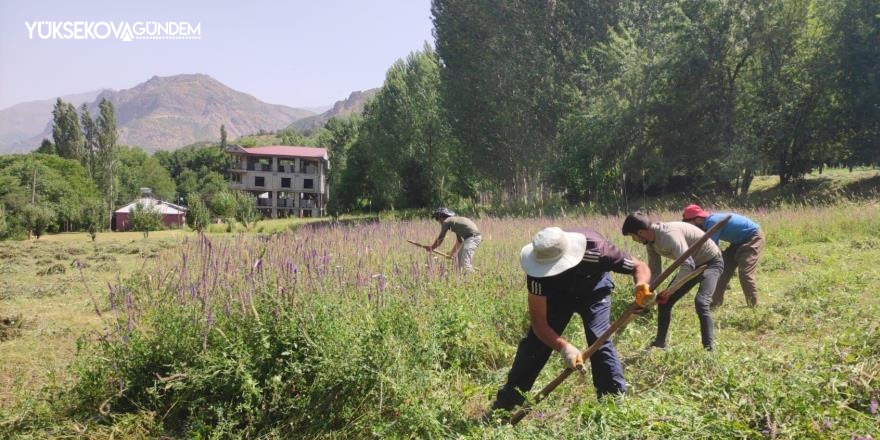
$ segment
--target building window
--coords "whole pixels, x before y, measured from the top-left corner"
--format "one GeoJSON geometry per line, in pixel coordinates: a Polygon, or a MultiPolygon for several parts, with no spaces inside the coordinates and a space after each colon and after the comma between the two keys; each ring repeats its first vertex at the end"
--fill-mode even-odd
{"type": "Polygon", "coordinates": [[[254,181],[255,186],[260,187],[266,186],[265,185],[265,178],[262,176],[255,176],[255,183],[254,181]]]}
{"type": "Polygon", "coordinates": [[[314,180],[312,179],[304,179],[303,184],[303,188],[306,189],[313,189],[314,187],[314,180]]]}
{"type": "Polygon", "coordinates": [[[281,178],[281,187],[284,188],[290,188],[291,186],[291,179],[289,178],[281,178]]]}

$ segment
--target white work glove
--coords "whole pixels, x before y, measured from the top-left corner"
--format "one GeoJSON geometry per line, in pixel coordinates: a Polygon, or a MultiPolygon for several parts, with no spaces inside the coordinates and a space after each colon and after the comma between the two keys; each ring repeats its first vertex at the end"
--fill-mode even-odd
{"type": "Polygon", "coordinates": [[[583,360],[581,356],[581,351],[573,345],[569,343],[565,345],[565,346],[560,352],[563,357],[564,362],[567,367],[574,369],[579,365],[583,364],[583,360]]]}

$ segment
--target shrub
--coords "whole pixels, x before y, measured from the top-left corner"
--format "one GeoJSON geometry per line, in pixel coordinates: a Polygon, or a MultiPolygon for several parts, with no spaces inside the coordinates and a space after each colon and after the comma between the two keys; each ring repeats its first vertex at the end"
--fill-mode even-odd
{"type": "Polygon", "coordinates": [[[144,234],[144,238],[148,238],[149,232],[155,230],[161,229],[162,225],[162,216],[161,212],[153,207],[144,206],[142,203],[138,202],[132,209],[129,215],[128,222],[132,230],[139,231],[144,234]]]}
{"type": "Polygon", "coordinates": [[[30,233],[38,239],[46,232],[48,227],[54,222],[55,214],[51,209],[44,207],[28,204],[23,207],[21,213],[22,222],[30,233]]]}
{"type": "Polygon", "coordinates": [[[192,193],[187,196],[188,205],[189,204],[186,215],[186,220],[189,227],[199,232],[203,231],[210,221],[210,212],[205,204],[199,195],[194,193],[192,193]]]}
{"type": "Polygon", "coordinates": [[[96,201],[88,204],[83,208],[82,215],[82,219],[86,230],[92,241],[95,241],[97,233],[102,230],[107,223],[106,220],[107,211],[101,203],[96,201]]]}

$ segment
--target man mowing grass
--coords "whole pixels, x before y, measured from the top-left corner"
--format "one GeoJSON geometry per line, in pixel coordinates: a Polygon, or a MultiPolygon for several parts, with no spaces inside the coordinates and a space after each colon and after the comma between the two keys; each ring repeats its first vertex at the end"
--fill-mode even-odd
{"type": "MultiPolygon", "coordinates": [[[[528,305],[531,327],[525,337],[521,340],[505,385],[497,393],[497,397],[486,417],[496,410],[509,410],[525,401],[522,392],[530,390],[553,350],[560,352],[567,366],[573,368],[584,362],[579,349],[561,336],[574,313],[582,317],[588,345],[592,343],[609,328],[610,308],[610,295],[614,286],[609,271],[632,275],[637,287],[635,292],[647,292],[651,273],[646,264],[625,254],[594,230],[585,228],[568,233],[557,227],[549,227],[538,232],[530,243],[522,248],[520,262],[527,276],[528,305]]],[[[624,393],[626,386],[622,367],[613,344],[609,339],[590,358],[592,377],[598,396],[624,393]]]]}
{"type": "MultiPolygon", "coordinates": [[[[696,252],[684,261],[673,283],[684,278],[698,266],[707,265],[702,274],[687,282],[675,292],[663,291],[657,295],[658,313],[658,328],[655,340],[651,345],[660,348],[665,348],[668,330],[670,324],[672,307],[695,285],[699,282],[699,288],[695,298],[695,309],[700,321],[702,343],[704,348],[710,351],[714,349],[713,327],[710,306],[712,295],[715,290],[717,282],[725,266],[718,246],[711,240],[706,240],[696,252]]],[[[674,260],[684,253],[704,235],[703,231],[697,227],[688,223],[680,222],[652,223],[646,214],[635,212],[626,217],[622,229],[623,235],[629,235],[635,241],[646,245],[651,273],[658,275],[662,272],[661,256],[674,260]]]]}
{"type": "Polygon", "coordinates": [[[447,208],[440,207],[432,213],[432,217],[441,224],[441,229],[439,235],[433,244],[424,247],[430,252],[439,247],[444,241],[446,234],[450,230],[456,234],[456,242],[450,253],[454,258],[459,269],[466,273],[470,273],[474,271],[473,264],[473,257],[476,250],[482,240],[479,230],[473,221],[463,216],[456,216],[454,212],[447,208]]]}
{"type": "Polygon", "coordinates": [[[712,300],[711,307],[717,307],[722,305],[726,288],[734,272],[738,269],[740,284],[749,307],[755,307],[757,303],[757,289],[756,280],[757,264],[763,252],[765,241],[763,232],[757,223],[742,215],[730,213],[710,213],[702,209],[699,205],[691,204],[686,207],[683,213],[683,221],[694,225],[706,231],[727,215],[731,216],[730,221],[710,238],[718,245],[721,240],[729,243],[728,247],[723,251],[724,270],[719,278],[712,300]]]}

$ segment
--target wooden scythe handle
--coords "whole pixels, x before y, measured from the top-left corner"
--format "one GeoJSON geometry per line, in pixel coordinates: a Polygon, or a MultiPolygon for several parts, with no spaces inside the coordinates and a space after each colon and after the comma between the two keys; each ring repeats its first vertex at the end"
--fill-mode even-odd
{"type": "MultiPolygon", "coordinates": [[[[717,223],[683,253],[651,283],[650,288],[652,292],[660,285],[685,261],[692,255],[709,239],[730,220],[732,216],[728,215],[717,223]]],[[[608,338],[628,324],[630,319],[641,307],[633,302],[622,314],[587,350],[582,353],[582,358],[587,359],[595,353],[598,349],[608,338]]],[[[537,393],[534,399],[534,404],[538,404],[548,396],[555,388],[569,377],[576,369],[567,368],[537,393]]],[[[525,405],[511,416],[510,423],[514,426],[525,417],[531,410],[531,405],[525,405]]],[[[675,284],[683,284],[684,278],[681,283],[675,284]]]]}

